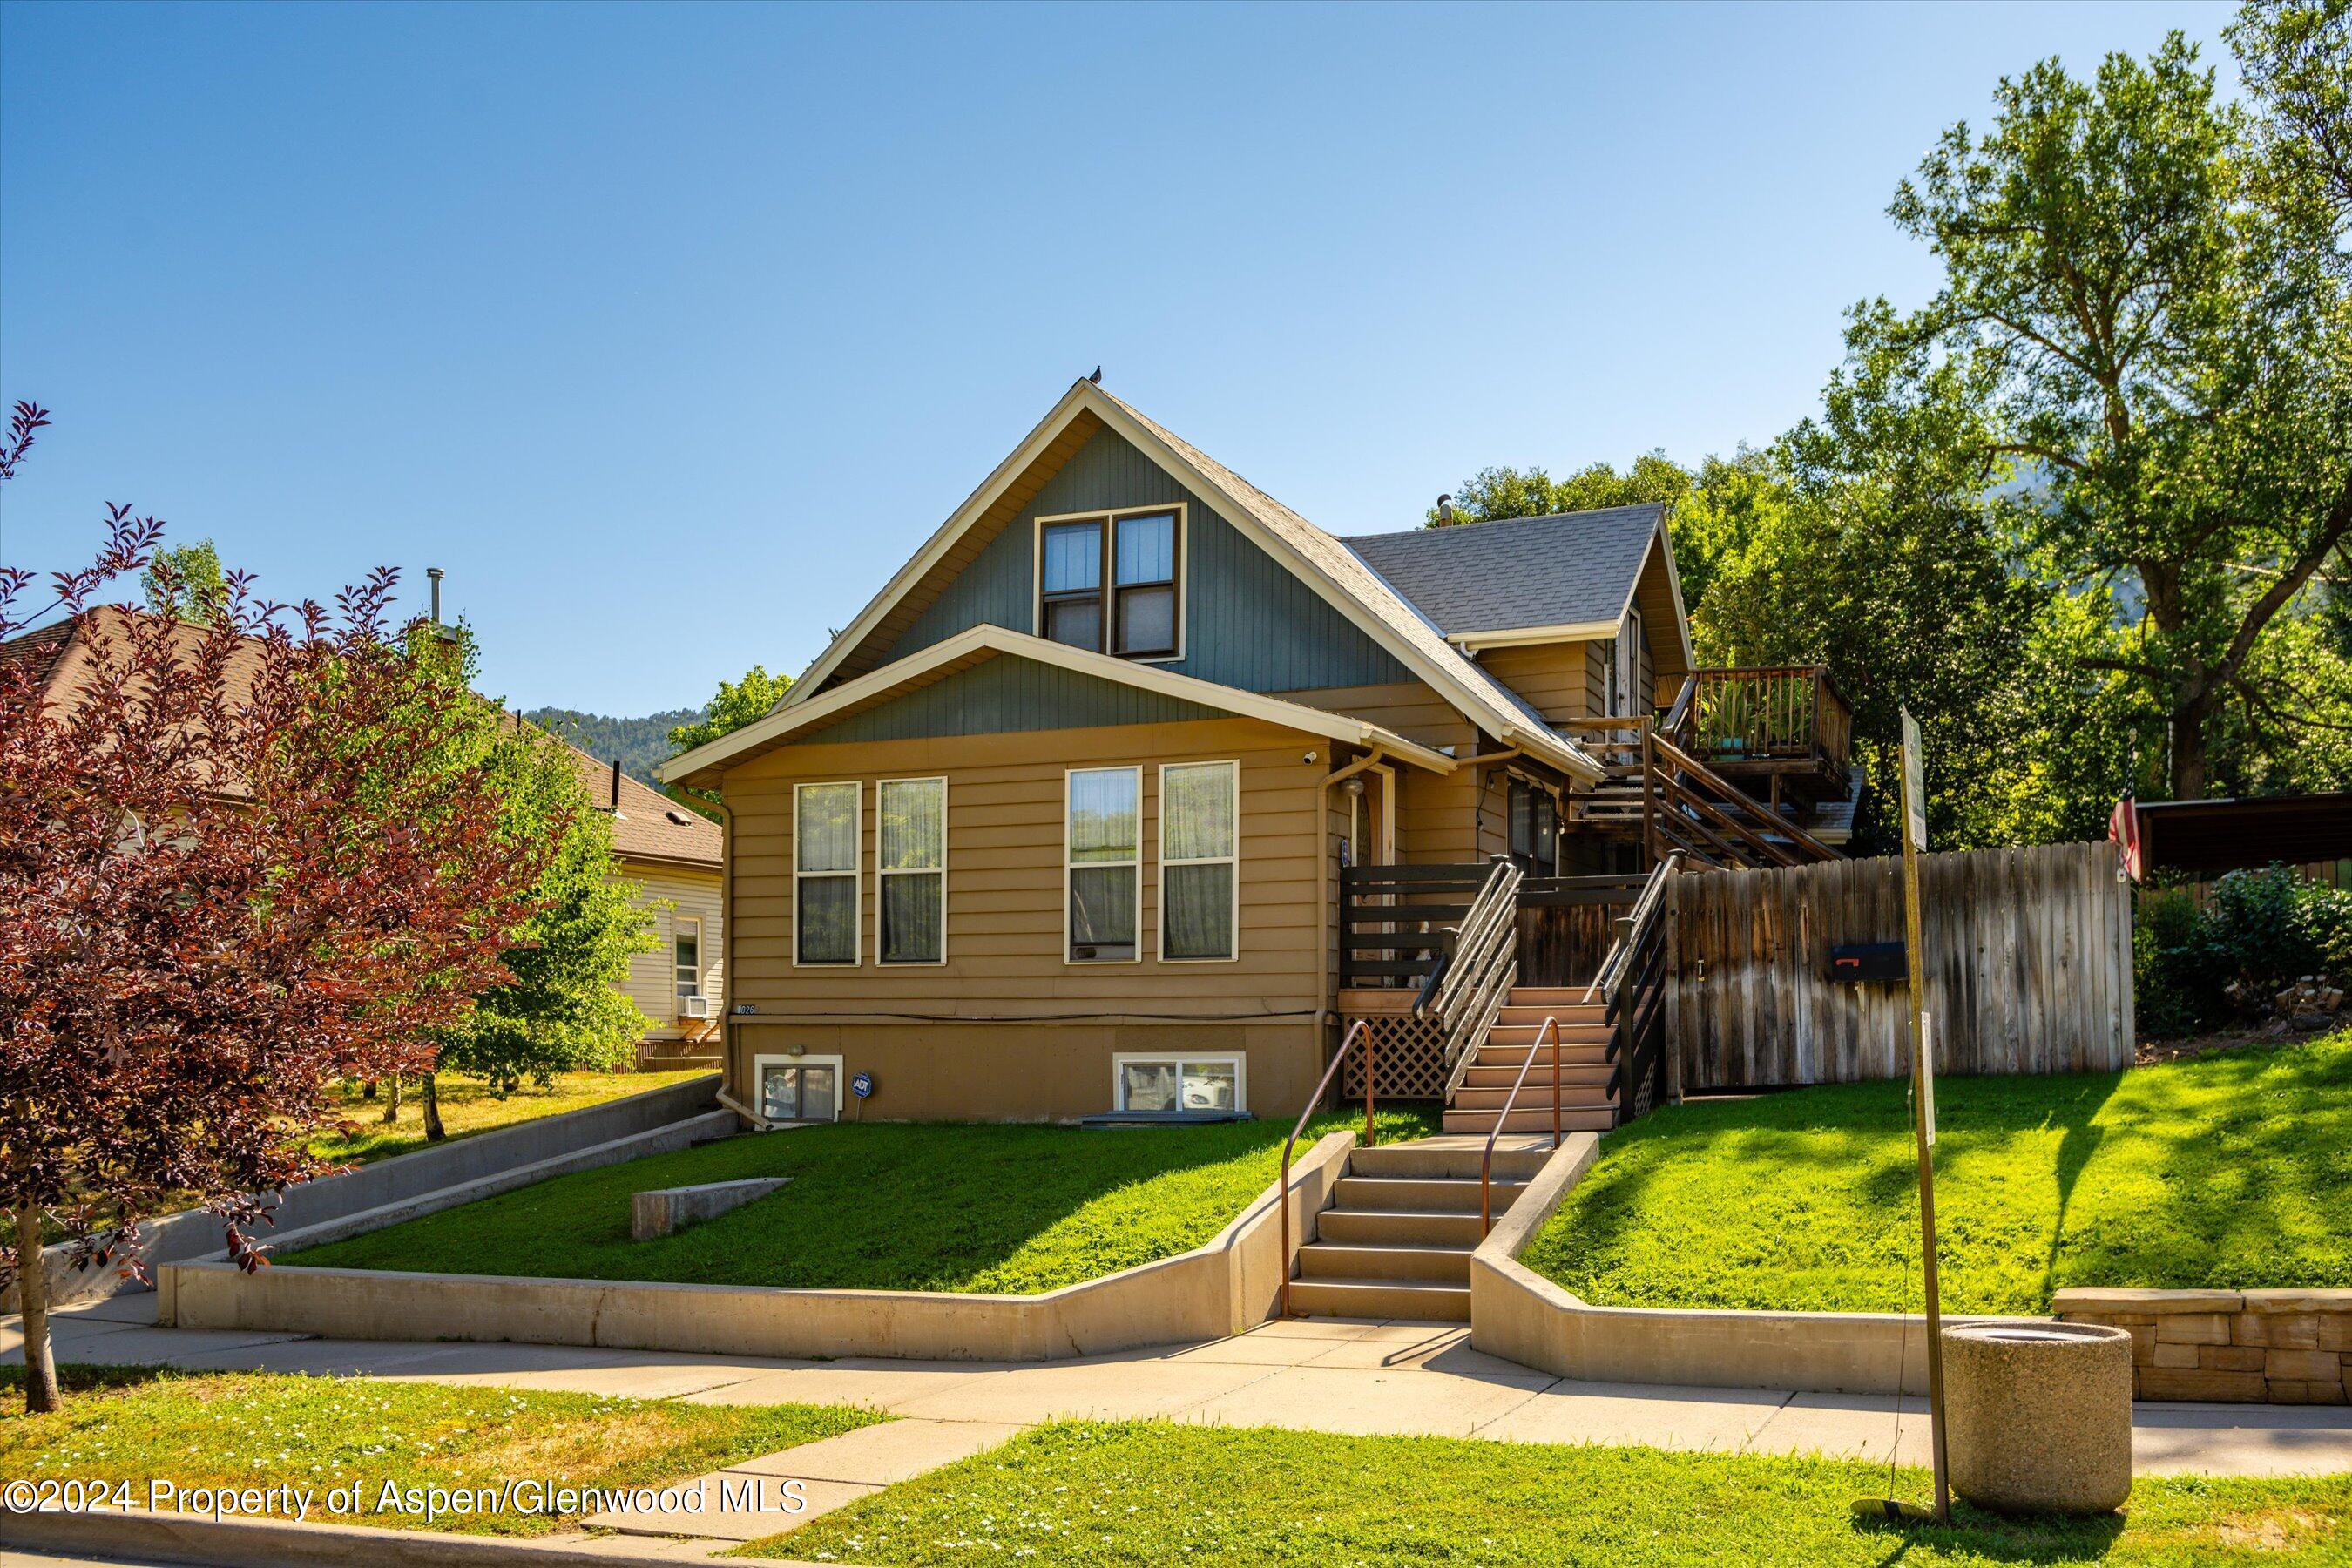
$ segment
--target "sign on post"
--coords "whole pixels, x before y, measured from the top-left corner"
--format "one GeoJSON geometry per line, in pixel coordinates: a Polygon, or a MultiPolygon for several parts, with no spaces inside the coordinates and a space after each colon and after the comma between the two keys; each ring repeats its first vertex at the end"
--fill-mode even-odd
{"type": "Polygon", "coordinates": [[[1916,721],[1906,708],[1901,713],[1903,797],[1903,864],[1914,1115],[1919,1184],[1925,1308],[1936,1518],[1947,1523],[1950,1518],[1944,1402],[1932,1157],[1935,1136],[1933,1041],[1925,1006],[1919,858],[1927,850],[1921,737],[1916,721]]]}

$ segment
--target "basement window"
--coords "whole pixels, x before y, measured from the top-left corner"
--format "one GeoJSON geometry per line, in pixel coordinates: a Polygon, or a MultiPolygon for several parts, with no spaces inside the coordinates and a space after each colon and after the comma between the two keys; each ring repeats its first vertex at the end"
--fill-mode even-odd
{"type": "Polygon", "coordinates": [[[1181,565],[1185,531],[1185,508],[1179,506],[1097,514],[1038,519],[1036,632],[1041,637],[1073,647],[1139,660],[1172,660],[1181,657],[1181,565]]]}
{"type": "Polygon", "coordinates": [[[1201,1056],[1155,1056],[1120,1054],[1114,1057],[1116,1110],[1121,1112],[1192,1113],[1245,1112],[1245,1058],[1240,1054],[1201,1056]]]}

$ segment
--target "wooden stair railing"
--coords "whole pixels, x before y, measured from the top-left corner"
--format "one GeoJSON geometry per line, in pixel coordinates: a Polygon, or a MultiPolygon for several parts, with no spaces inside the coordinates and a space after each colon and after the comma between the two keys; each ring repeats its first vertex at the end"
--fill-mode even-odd
{"type": "Polygon", "coordinates": [[[1684,855],[1675,850],[1658,861],[1633,910],[1620,921],[1620,934],[1585,993],[1587,1003],[1598,997],[1605,1004],[1603,1020],[1611,1031],[1605,1053],[1612,1070],[1608,1085],[1620,1125],[1635,1114],[1639,1088],[1654,1077],[1652,1104],[1664,1098],[1664,1012],[1666,945],[1664,912],[1671,879],[1680,871],[1684,855]]]}
{"type": "Polygon", "coordinates": [[[1291,1169],[1296,1142],[1322,1100],[1355,1042],[1361,1037],[1366,1050],[1364,1128],[1362,1147],[1376,1147],[1375,1108],[1376,1042],[1366,1020],[1358,1020],[1349,1027],[1317,1088],[1307,1101],[1284,1146],[1278,1191],[1281,1233],[1281,1261],[1280,1308],[1283,1318],[1292,1317],[1290,1286],[1293,1265],[1291,1211],[1291,1169]]]}
{"type": "Polygon", "coordinates": [[[1442,1036],[1446,1100],[1450,1101],[1517,979],[1517,891],[1525,876],[1516,862],[1499,856],[1451,943],[1416,997],[1415,1013],[1436,1020],[1442,1036]]]}
{"type": "Polygon", "coordinates": [[[1735,864],[1793,867],[1842,858],[1836,851],[1800,827],[1793,820],[1759,802],[1662,734],[1653,731],[1646,738],[1645,778],[1657,798],[1656,808],[1647,813],[1654,837],[1685,840],[1675,845],[1718,865],[1726,856],[1735,864]]]}
{"type": "Polygon", "coordinates": [[[1537,1056],[1548,1037],[1552,1041],[1551,1082],[1552,1119],[1551,1148],[1558,1150],[1561,1142],[1561,1072],[1557,1016],[1548,1016],[1538,1029],[1485,1144],[1480,1169],[1481,1236],[1491,1233],[1491,1169],[1496,1146],[1537,1056]]]}

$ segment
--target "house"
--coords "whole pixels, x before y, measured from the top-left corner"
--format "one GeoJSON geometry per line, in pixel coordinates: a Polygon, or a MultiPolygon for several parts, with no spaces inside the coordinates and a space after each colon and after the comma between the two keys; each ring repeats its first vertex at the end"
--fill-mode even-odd
{"type": "MultiPolygon", "coordinates": [[[[723,1011],[721,835],[718,825],[568,744],[565,748],[586,798],[611,814],[617,873],[641,887],[640,904],[655,910],[658,948],[635,956],[622,989],[653,1023],[636,1054],[640,1068],[716,1067],[717,1022],[723,1011]]],[[[98,676],[99,645],[127,638],[135,611],[118,605],[100,605],[0,644],[0,667],[29,668],[46,702],[69,706],[79,701],[98,676]]],[[[249,642],[230,653],[226,678],[233,692],[247,691],[262,660],[257,645],[249,642]]],[[[198,631],[184,630],[192,649],[198,631]]]]}
{"type": "MultiPolygon", "coordinates": [[[[666,765],[665,779],[717,790],[726,806],[727,1092],[758,1121],[1293,1115],[1316,1093],[1345,1030],[1385,1043],[1381,1091],[1448,1098],[1467,1128],[1502,1114],[1494,1051],[1517,1065],[1550,1003],[1602,1037],[1578,1111],[1602,1126],[1639,1107],[1633,1057],[1657,1020],[1640,1006],[1576,1013],[1564,990],[1514,989],[1510,931],[1531,899],[1601,910],[1633,907],[1654,867],[1691,857],[1712,863],[1790,863],[1836,853],[1812,827],[1849,802],[1841,701],[1820,671],[1697,671],[1662,509],[1649,506],[1342,540],[1323,531],[1116,396],[1079,381],[833,641],[770,715],[666,765]]],[[[1608,955],[1585,954],[1576,995],[1608,955]]]]}
{"type": "Polygon", "coordinates": [[[637,1051],[636,1065],[642,1071],[717,1067],[719,1021],[724,1016],[723,847],[719,825],[623,773],[617,761],[606,764],[568,742],[565,747],[585,795],[610,816],[617,874],[639,886],[638,906],[653,911],[656,947],[633,956],[622,990],[652,1023],[637,1051]]]}

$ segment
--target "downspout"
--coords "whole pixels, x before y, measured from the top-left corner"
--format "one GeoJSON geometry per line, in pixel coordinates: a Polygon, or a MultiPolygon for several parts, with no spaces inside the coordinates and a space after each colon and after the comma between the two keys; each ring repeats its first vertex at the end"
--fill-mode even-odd
{"type": "Polygon", "coordinates": [[[734,953],[737,937],[735,902],[735,823],[730,807],[723,800],[723,789],[717,804],[722,827],[721,887],[721,959],[724,976],[719,1004],[722,1007],[720,1035],[722,1048],[720,1102],[764,1129],[766,1123],[757,1113],[744,1109],[728,1091],[736,1060],[733,992],[738,980],[734,953]]]}

